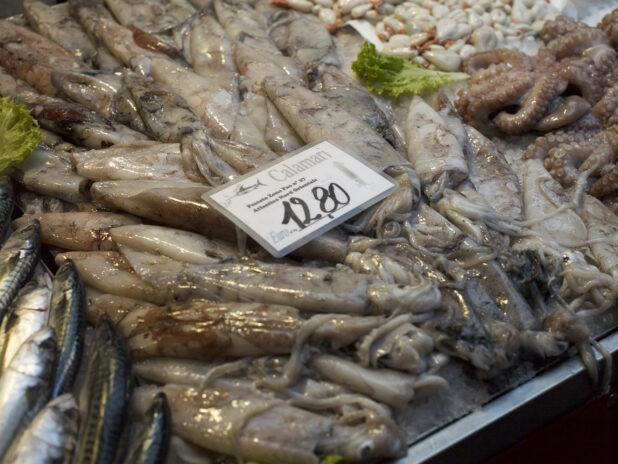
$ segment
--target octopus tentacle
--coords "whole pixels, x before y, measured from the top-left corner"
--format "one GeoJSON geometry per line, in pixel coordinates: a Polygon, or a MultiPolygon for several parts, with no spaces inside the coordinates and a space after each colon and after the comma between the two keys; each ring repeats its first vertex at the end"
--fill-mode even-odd
{"type": "Polygon", "coordinates": [[[560,66],[559,77],[573,86],[578,88],[581,93],[582,97],[588,101],[592,105],[596,104],[602,97],[603,93],[603,77],[597,71],[594,63],[591,58],[582,57],[584,58],[568,58],[562,61],[560,66]]]}
{"type": "Polygon", "coordinates": [[[601,99],[594,106],[591,111],[596,118],[604,124],[606,124],[610,118],[616,111],[618,107],[618,83],[607,89],[607,90],[601,99]]]}
{"type": "Polygon", "coordinates": [[[565,98],[561,97],[554,100],[554,105],[548,110],[548,114],[539,121],[534,128],[536,130],[546,132],[560,128],[576,122],[590,111],[591,105],[584,98],[574,95],[565,98]]]}
{"type": "Polygon", "coordinates": [[[469,74],[475,73],[482,69],[487,68],[491,65],[499,63],[503,64],[507,64],[512,68],[528,70],[533,70],[533,61],[530,56],[518,51],[507,49],[497,49],[476,53],[463,60],[462,67],[463,71],[469,74]]]}
{"type": "Polygon", "coordinates": [[[596,28],[582,27],[577,27],[566,35],[557,37],[547,43],[547,49],[553,53],[558,60],[571,56],[580,54],[590,47],[602,44],[609,45],[609,38],[604,32],[596,28]]]}
{"type": "Polygon", "coordinates": [[[613,163],[615,157],[615,153],[611,146],[608,143],[605,142],[598,144],[593,146],[594,149],[592,154],[582,163],[579,169],[580,172],[591,170],[591,175],[599,175],[603,176],[607,173],[603,171],[607,165],[613,163]]]}
{"type": "MultiPolygon", "coordinates": [[[[533,57],[511,50],[497,50],[473,54],[464,60],[463,69],[471,75],[467,88],[459,93],[455,103],[456,108],[464,120],[487,134],[497,130],[509,134],[517,134],[531,130],[548,131],[559,129],[595,131],[607,125],[611,109],[609,95],[591,116],[590,109],[603,98],[604,90],[618,81],[618,65],[617,52],[611,47],[609,38],[603,30],[594,28],[567,18],[558,18],[545,24],[540,36],[549,44],[533,57]]],[[[606,19],[605,28],[611,27],[606,19]]]]}
{"type": "Polygon", "coordinates": [[[618,47],[618,8],[612,11],[603,17],[601,21],[597,26],[597,28],[603,31],[610,39],[614,47],[618,47]]]}
{"type": "Polygon", "coordinates": [[[538,138],[523,152],[523,160],[534,159],[539,159],[544,160],[548,155],[550,150],[560,145],[582,142],[589,136],[576,132],[557,131],[538,138]]]}
{"type": "MultiPolygon", "coordinates": [[[[618,153],[618,124],[614,123],[613,125],[609,125],[604,132],[605,141],[612,149],[616,156],[618,153]]],[[[618,112],[614,112],[614,118],[618,120],[618,112]]],[[[612,119],[610,117],[610,122],[612,119]]]]}
{"type": "Polygon", "coordinates": [[[561,130],[568,132],[595,132],[603,129],[603,124],[593,115],[590,112],[575,122],[566,126],[562,127],[561,130]]]}
{"type": "Polygon", "coordinates": [[[546,21],[539,33],[539,37],[546,43],[556,38],[563,36],[572,31],[581,25],[577,21],[569,17],[563,16],[559,16],[552,20],[546,21]]]}
{"type": "Polygon", "coordinates": [[[499,129],[508,134],[517,134],[531,130],[543,116],[549,107],[557,92],[560,82],[554,73],[548,73],[542,75],[534,84],[532,88],[527,94],[524,99],[519,110],[514,114],[510,114],[504,111],[499,113],[494,119],[494,123],[499,129]]]}
{"type": "Polygon", "coordinates": [[[584,162],[595,151],[595,146],[591,144],[581,144],[576,143],[572,144],[564,144],[550,150],[549,155],[544,162],[544,166],[553,177],[565,187],[569,186],[575,183],[579,176],[579,172],[576,167],[584,162]]]}
{"type": "Polygon", "coordinates": [[[550,70],[554,69],[557,61],[555,55],[550,51],[546,49],[540,49],[537,54],[534,58],[534,69],[543,71],[550,70]]]}
{"type": "Polygon", "coordinates": [[[597,181],[593,184],[590,190],[590,194],[598,198],[599,198],[612,193],[618,190],[618,165],[614,165],[612,170],[604,175],[597,181]]]}
{"type": "Polygon", "coordinates": [[[600,44],[589,48],[584,51],[582,55],[592,61],[599,75],[604,76],[612,75],[616,66],[617,55],[615,50],[610,46],[604,44],[600,44]]]}
{"type": "Polygon", "coordinates": [[[512,78],[508,84],[501,87],[496,87],[489,91],[483,92],[481,88],[474,94],[474,98],[469,98],[466,112],[463,116],[466,121],[471,124],[486,130],[491,124],[489,117],[494,112],[504,107],[506,102],[511,104],[516,103],[525,95],[534,84],[534,73],[528,72],[522,72],[512,78]]]}

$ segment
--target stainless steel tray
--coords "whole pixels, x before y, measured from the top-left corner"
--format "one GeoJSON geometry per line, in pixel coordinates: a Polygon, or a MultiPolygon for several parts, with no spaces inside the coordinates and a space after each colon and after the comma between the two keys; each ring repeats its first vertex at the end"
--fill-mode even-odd
{"type": "MultiPolygon", "coordinates": [[[[495,455],[520,441],[525,437],[600,394],[593,386],[587,372],[577,355],[562,362],[512,390],[484,405],[481,409],[459,419],[413,444],[409,449],[407,456],[396,463],[399,464],[478,463],[495,455]]],[[[612,355],[612,385],[618,384],[618,329],[601,339],[600,344],[612,355]]],[[[597,353],[597,361],[602,360],[597,353]]]]}

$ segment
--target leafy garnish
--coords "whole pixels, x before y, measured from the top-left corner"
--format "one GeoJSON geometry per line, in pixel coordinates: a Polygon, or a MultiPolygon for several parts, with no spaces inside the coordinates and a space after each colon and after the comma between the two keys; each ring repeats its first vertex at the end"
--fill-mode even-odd
{"type": "MultiPolygon", "coordinates": [[[[341,464],[343,461],[343,457],[339,455],[333,455],[335,454],[331,455],[328,455],[321,460],[319,464],[341,464]]],[[[255,461],[245,461],[245,464],[264,464],[259,462],[255,461]]]]}
{"type": "Polygon", "coordinates": [[[343,462],[343,458],[342,456],[333,454],[334,455],[328,455],[322,459],[320,464],[339,464],[343,462]]]}
{"type": "Polygon", "coordinates": [[[414,95],[425,94],[438,89],[446,84],[465,80],[470,77],[465,73],[445,72],[429,70],[415,65],[406,59],[385,54],[376,51],[375,45],[365,42],[356,60],[352,65],[352,68],[359,78],[365,82],[369,90],[380,95],[384,94],[395,99],[404,94],[410,94],[414,95]]]}
{"type": "Polygon", "coordinates": [[[19,163],[27,159],[32,153],[38,145],[42,137],[38,122],[32,117],[26,106],[14,103],[9,97],[0,98],[0,172],[2,172],[10,165],[14,163],[19,163]]]}

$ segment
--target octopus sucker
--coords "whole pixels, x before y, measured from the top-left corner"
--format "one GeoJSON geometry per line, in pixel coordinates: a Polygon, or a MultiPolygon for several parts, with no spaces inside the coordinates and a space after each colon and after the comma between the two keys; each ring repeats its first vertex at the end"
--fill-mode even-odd
{"type": "Polygon", "coordinates": [[[607,89],[603,96],[592,108],[591,112],[601,123],[606,124],[615,113],[618,106],[618,84],[615,84],[607,89]]]}
{"type": "Polygon", "coordinates": [[[531,130],[539,119],[547,110],[551,102],[547,95],[553,95],[557,93],[561,83],[553,74],[544,74],[540,79],[536,80],[533,86],[523,99],[519,110],[515,114],[511,114],[505,111],[500,112],[494,119],[494,124],[505,133],[510,134],[517,134],[531,130]]]}
{"type": "Polygon", "coordinates": [[[558,16],[556,19],[545,22],[539,34],[539,36],[545,43],[571,32],[579,26],[578,22],[572,18],[565,16],[558,16]]]}
{"type": "MultiPolygon", "coordinates": [[[[491,115],[502,107],[517,104],[522,96],[525,95],[534,84],[534,73],[519,71],[508,84],[500,88],[490,90],[481,85],[473,86],[472,82],[468,88],[466,95],[467,105],[461,102],[456,106],[459,111],[466,109],[462,115],[467,122],[481,130],[491,128],[491,115]],[[503,104],[507,101],[507,105],[503,104]]],[[[504,76],[496,77],[496,81],[504,81],[504,76]]],[[[493,80],[489,80],[487,85],[491,84],[493,80]]],[[[460,94],[460,98],[465,94],[460,94]]]]}
{"type": "Polygon", "coordinates": [[[574,184],[577,180],[580,174],[586,172],[590,175],[597,176],[602,173],[602,169],[607,163],[611,163],[614,157],[614,153],[609,144],[599,143],[595,139],[589,142],[568,144],[561,145],[549,151],[549,156],[545,159],[544,165],[551,175],[564,186],[568,186],[574,184]]]}
{"type": "Polygon", "coordinates": [[[583,57],[585,58],[567,58],[561,62],[558,78],[567,82],[567,84],[577,88],[581,92],[581,96],[592,105],[596,104],[603,96],[603,75],[599,73],[594,63],[591,58],[583,57]]]}
{"type": "Polygon", "coordinates": [[[613,192],[618,190],[618,166],[614,165],[614,166],[610,172],[604,175],[591,187],[590,192],[594,197],[600,198],[613,192]]]}
{"type": "Polygon", "coordinates": [[[610,38],[614,47],[618,46],[618,9],[614,9],[614,10],[603,17],[601,21],[596,27],[600,29],[610,38]]]}
{"type": "Polygon", "coordinates": [[[557,37],[547,43],[547,49],[551,51],[559,59],[579,54],[591,47],[602,44],[609,45],[610,41],[606,34],[601,30],[595,28],[581,27],[581,26],[574,29],[564,36],[557,37]]]}

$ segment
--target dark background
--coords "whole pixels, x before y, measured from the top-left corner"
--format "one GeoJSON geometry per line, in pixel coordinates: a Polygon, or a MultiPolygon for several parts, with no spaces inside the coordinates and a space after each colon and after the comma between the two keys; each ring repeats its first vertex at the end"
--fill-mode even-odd
{"type": "MultiPolygon", "coordinates": [[[[21,5],[22,5],[22,0],[0,0],[0,17],[6,17],[14,15],[23,12],[21,5]]],[[[56,0],[39,0],[48,4],[53,4],[58,3],[56,0]]]]}

